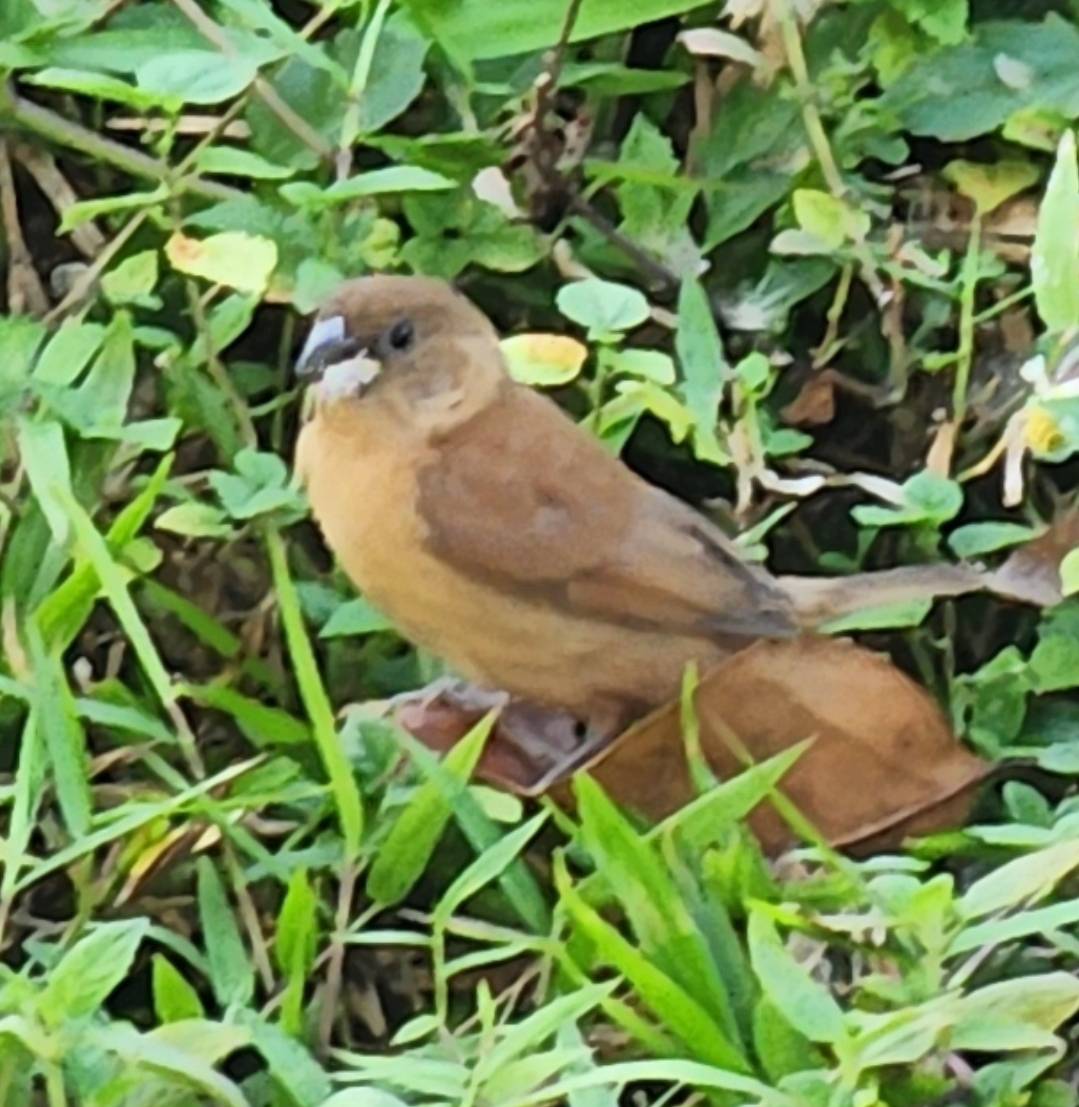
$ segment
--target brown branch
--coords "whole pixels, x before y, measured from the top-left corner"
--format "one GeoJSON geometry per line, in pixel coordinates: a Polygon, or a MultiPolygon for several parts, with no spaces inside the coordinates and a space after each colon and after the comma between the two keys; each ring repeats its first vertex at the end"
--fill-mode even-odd
{"type": "MultiPolygon", "coordinates": [[[[59,168],[53,155],[48,151],[26,142],[16,142],[12,147],[12,155],[34,179],[43,195],[62,219],[67,209],[79,201],[79,196],[59,168]]],[[[72,229],[70,233],[71,240],[79,251],[89,259],[95,258],[106,245],[106,238],[93,220],[87,220],[72,229]]]]}
{"type": "Polygon", "coordinates": [[[7,139],[0,139],[0,212],[8,248],[7,281],[8,310],[13,314],[28,313],[40,317],[48,310],[49,301],[23,236],[18,209],[18,202],[7,139]]]}

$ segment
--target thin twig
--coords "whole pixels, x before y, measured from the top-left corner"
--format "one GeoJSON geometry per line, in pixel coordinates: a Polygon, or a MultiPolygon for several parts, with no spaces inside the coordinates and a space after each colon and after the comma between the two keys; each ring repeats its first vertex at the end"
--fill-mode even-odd
{"type": "Polygon", "coordinates": [[[23,236],[19,215],[18,202],[7,139],[0,137],[0,209],[4,234],[8,245],[7,286],[8,309],[11,314],[29,313],[40,318],[48,310],[49,301],[23,236]]]}
{"type": "Polygon", "coordinates": [[[325,986],[322,998],[322,1006],[320,1014],[318,1039],[320,1052],[323,1056],[328,1052],[339,1000],[343,977],[344,958],[346,950],[345,941],[358,872],[356,864],[353,860],[347,860],[343,867],[335,916],[335,929],[330,943],[325,986]]]}
{"type": "MultiPolygon", "coordinates": [[[[283,99],[277,90],[259,73],[251,84],[255,92],[268,108],[289,131],[323,160],[330,160],[333,156],[333,149],[320,133],[316,130],[283,99]]],[[[205,14],[194,0],[173,0],[174,4],[199,32],[227,58],[234,61],[237,57],[237,51],[219,26],[205,14]]]]}
{"type": "MultiPolygon", "coordinates": [[[[828,189],[837,199],[844,200],[849,190],[843,178],[833,151],[816,102],[816,93],[810,77],[797,20],[789,0],[774,0],[788,65],[800,100],[805,130],[828,189]]],[[[879,306],[886,299],[886,290],[877,271],[877,267],[864,235],[859,235],[853,243],[854,253],[859,263],[862,277],[879,306]]]]}
{"type": "MultiPolygon", "coordinates": [[[[59,216],[63,217],[67,209],[79,201],[79,197],[58,166],[51,152],[27,142],[17,142],[12,145],[12,155],[34,179],[42,193],[59,216]]],[[[70,237],[77,249],[88,259],[94,259],[106,244],[106,237],[93,220],[86,220],[71,230],[70,237]]]]}
{"type": "Polygon", "coordinates": [[[636,263],[645,274],[671,292],[676,291],[680,283],[678,276],[647,250],[622,233],[604,216],[580,196],[576,195],[571,198],[569,205],[570,210],[588,222],[607,239],[615,247],[636,263]]]}

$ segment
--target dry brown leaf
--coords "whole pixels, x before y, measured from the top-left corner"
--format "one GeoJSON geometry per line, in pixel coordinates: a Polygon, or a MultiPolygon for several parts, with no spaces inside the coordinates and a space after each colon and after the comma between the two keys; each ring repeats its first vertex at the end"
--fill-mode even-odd
{"type": "MultiPolygon", "coordinates": [[[[782,790],[833,845],[865,848],[897,842],[907,833],[924,832],[961,821],[973,786],[987,775],[987,766],[958,743],[931,697],[883,657],[843,639],[805,638],[782,642],[759,642],[704,673],[696,695],[702,751],[715,772],[726,779],[744,766],[736,750],[743,747],[758,762],[809,737],[814,742],[783,781],[782,790]]],[[[695,797],[682,742],[679,704],[676,699],[635,724],[583,765],[618,803],[654,821],[663,818],[695,797]]],[[[482,778],[525,796],[550,789],[558,802],[569,803],[568,772],[549,784],[550,765],[521,751],[537,745],[538,732],[509,734],[503,721],[490,739],[478,773],[482,778]]],[[[476,720],[437,702],[398,714],[399,721],[430,747],[444,751],[476,720]]],[[[792,843],[794,837],[774,810],[762,807],[749,820],[766,848],[774,853],[792,843]]]]}
{"type": "MultiPolygon", "coordinates": [[[[696,699],[702,751],[720,777],[735,775],[743,766],[729,739],[732,734],[758,762],[809,737],[814,743],[785,777],[780,788],[832,845],[845,846],[894,843],[910,832],[924,833],[962,820],[973,786],[987,775],[987,765],[959,744],[933,699],[886,658],[844,639],[805,638],[781,642],[760,642],[717,665],[702,677],[696,699]]],[[[682,749],[678,703],[672,703],[635,725],[586,768],[618,802],[655,820],[669,814],[694,797],[682,749]]],[[[777,851],[792,843],[794,836],[771,806],[759,808],[749,820],[767,850],[777,851]]]]}
{"type": "Polygon", "coordinates": [[[1045,533],[1017,549],[1001,566],[990,575],[992,589],[995,593],[1038,606],[1049,607],[1062,601],[1063,596],[1060,566],[1064,557],[1079,545],[1079,508],[1060,513],[1045,533]]]}
{"type": "Polygon", "coordinates": [[[794,426],[817,426],[829,423],[834,419],[836,404],[835,395],[837,374],[832,370],[827,369],[813,374],[805,383],[795,398],[780,411],[783,421],[794,426]]]}

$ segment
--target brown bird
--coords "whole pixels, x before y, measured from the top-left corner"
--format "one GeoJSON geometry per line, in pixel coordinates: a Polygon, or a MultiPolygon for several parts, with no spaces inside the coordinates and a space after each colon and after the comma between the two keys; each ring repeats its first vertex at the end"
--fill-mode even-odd
{"type": "MultiPolygon", "coordinates": [[[[574,716],[598,736],[610,734],[676,693],[688,661],[709,665],[758,638],[792,636],[806,624],[838,610],[926,594],[925,578],[899,570],[870,577],[891,581],[882,598],[860,597],[852,584],[805,581],[801,590],[744,561],[733,541],[697,512],[636,476],[547,398],[512,380],[505,371],[494,326],[465,297],[440,280],[375,275],[350,281],[322,308],[298,363],[299,374],[317,379],[312,414],[297,445],[297,467],[326,540],[357,587],[412,641],[434,653],[471,681],[574,716]]],[[[968,571],[943,567],[933,590],[959,592],[978,587],[968,571]]]]}

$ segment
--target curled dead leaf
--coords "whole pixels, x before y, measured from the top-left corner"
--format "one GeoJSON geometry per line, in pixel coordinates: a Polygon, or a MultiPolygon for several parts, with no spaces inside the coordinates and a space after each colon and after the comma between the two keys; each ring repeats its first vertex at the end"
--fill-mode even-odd
{"type": "MultiPolygon", "coordinates": [[[[716,774],[727,778],[744,768],[743,752],[757,762],[808,738],[813,743],[783,781],[782,791],[832,845],[865,848],[895,843],[906,834],[927,832],[962,820],[972,789],[987,773],[986,765],[957,742],[932,697],[881,656],[845,640],[806,637],[782,642],[759,642],[713,667],[702,676],[695,698],[702,752],[716,774]]],[[[535,795],[549,790],[560,803],[570,803],[567,779],[577,768],[589,771],[617,802],[652,821],[662,819],[695,797],[685,753],[677,698],[636,723],[586,761],[566,759],[565,746],[572,738],[563,716],[523,715],[499,720],[479,766],[479,777],[522,795],[535,795]],[[551,766],[561,761],[567,768],[552,780],[551,766]]],[[[446,750],[477,720],[438,698],[417,702],[398,714],[398,721],[433,749],[446,750]]],[[[793,843],[793,834],[774,809],[758,808],[749,821],[768,850],[776,852],[793,843]]]]}

